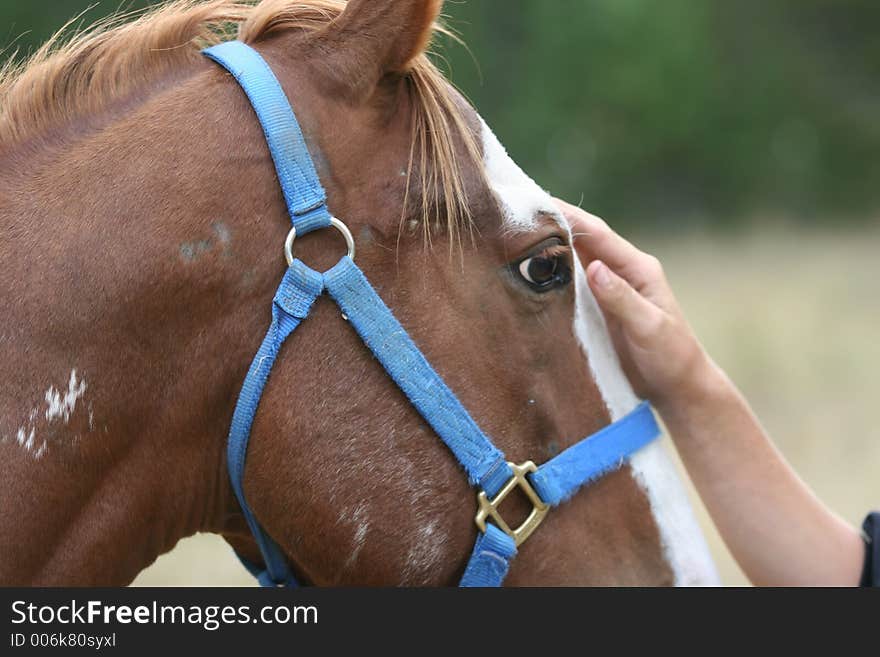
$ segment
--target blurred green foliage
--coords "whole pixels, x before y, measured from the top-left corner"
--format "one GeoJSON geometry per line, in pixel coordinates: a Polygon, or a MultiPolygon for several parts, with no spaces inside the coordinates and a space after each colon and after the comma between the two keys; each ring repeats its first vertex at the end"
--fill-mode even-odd
{"type": "MultiPolygon", "coordinates": [[[[443,50],[453,80],[473,101],[518,162],[545,187],[620,223],[663,229],[688,227],[695,224],[734,225],[748,217],[775,215],[806,221],[866,220],[880,208],[880,38],[880,3],[873,0],[478,0],[446,0],[449,22],[465,39],[479,66],[465,49],[450,44],[443,50]]],[[[41,43],[52,31],[88,6],[87,0],[0,0],[0,38],[5,46],[25,31],[15,44],[26,51],[41,43]]],[[[118,8],[115,4],[103,3],[85,15],[86,23],[118,8]]],[[[125,7],[142,7],[150,2],[128,2],[125,7]]]]}

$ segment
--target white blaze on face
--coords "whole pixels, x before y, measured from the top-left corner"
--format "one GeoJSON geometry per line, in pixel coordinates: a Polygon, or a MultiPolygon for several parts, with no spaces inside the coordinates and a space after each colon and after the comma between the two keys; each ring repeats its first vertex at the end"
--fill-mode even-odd
{"type": "Polygon", "coordinates": [[[506,226],[514,230],[529,231],[535,227],[537,218],[541,213],[557,217],[561,224],[562,219],[550,195],[541,188],[510,158],[505,149],[485,122],[481,119],[483,135],[483,162],[487,180],[499,203],[504,214],[506,226]]]}
{"type": "MultiPolygon", "coordinates": [[[[718,585],[719,579],[703,535],[694,516],[683,485],[669,457],[659,440],[635,453],[630,459],[630,466],[637,482],[646,491],[658,528],[666,557],[679,586],[718,585]]],[[[575,332],[588,357],[593,375],[611,416],[612,420],[616,421],[634,409],[640,403],[622,370],[602,314],[587,283],[584,269],[579,261],[575,259],[577,295],[575,332]]]]}
{"type": "MultiPolygon", "coordinates": [[[[662,445],[658,441],[631,456],[630,463],[636,481],[646,492],[659,532],[665,556],[674,574],[677,585],[712,585],[718,583],[718,576],[701,531],[695,519],[681,481],[662,445]]],[[[575,334],[588,358],[594,378],[614,422],[636,408],[639,402],[622,370],[602,315],[588,286],[582,264],[575,258],[576,305],[574,323],[575,334]]],[[[503,211],[506,225],[513,230],[525,231],[536,228],[539,214],[553,215],[567,230],[567,226],[548,193],[539,187],[509,156],[489,127],[482,122],[485,175],[503,211]]]]}

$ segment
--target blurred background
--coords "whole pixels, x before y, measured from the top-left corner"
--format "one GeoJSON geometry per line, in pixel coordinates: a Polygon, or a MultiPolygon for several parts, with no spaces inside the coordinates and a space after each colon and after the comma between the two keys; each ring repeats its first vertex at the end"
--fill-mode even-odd
{"type": "MultiPolygon", "coordinates": [[[[880,257],[880,38],[880,4],[874,0],[538,0],[446,0],[448,21],[469,47],[446,43],[439,62],[492,126],[515,160],[545,188],[602,216],[634,242],[661,257],[686,312],[709,351],[741,387],[787,458],[823,499],[848,520],[858,524],[869,509],[880,507],[880,438],[870,403],[880,395],[880,257]]],[[[253,584],[219,538],[200,536],[188,539],[142,574],[136,583],[158,585],[253,584]]],[[[81,0],[0,0],[0,46],[26,53],[92,3],[81,0]]],[[[747,583],[694,499],[725,585],[747,583]]],[[[120,8],[116,2],[102,2],[83,15],[85,25],[120,8]]],[[[155,2],[128,2],[122,8],[140,8],[155,2]]]]}

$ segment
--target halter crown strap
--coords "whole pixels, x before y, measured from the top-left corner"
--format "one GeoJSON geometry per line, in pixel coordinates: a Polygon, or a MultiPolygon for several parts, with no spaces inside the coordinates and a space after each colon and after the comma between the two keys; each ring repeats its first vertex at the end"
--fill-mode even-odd
{"type": "MultiPolygon", "coordinates": [[[[227,444],[227,459],[231,483],[244,516],[262,554],[264,568],[241,559],[263,586],[296,585],[284,553],[260,525],[247,501],[243,487],[245,464],[252,425],[266,384],[283,343],[309,313],[317,297],[326,291],[343,311],[362,340],[415,407],[462,465],[471,484],[479,487],[477,523],[481,529],[460,585],[465,586],[500,586],[518,547],[538,525],[548,509],[566,500],[582,486],[620,464],[630,454],[654,439],[660,433],[648,404],[642,404],[633,413],[571,447],[539,468],[530,462],[517,466],[508,463],[503,454],[486,436],[399,323],[350,256],[343,257],[337,265],[322,275],[291,256],[291,263],[273,300],[271,325],[249,369],[236,404],[227,444]],[[505,496],[519,486],[534,504],[532,515],[517,529],[508,528],[498,509],[505,496]]],[[[203,54],[230,71],[247,95],[263,128],[296,234],[331,225],[331,215],[303,135],[285,93],[263,58],[246,44],[233,41],[209,48],[203,54]]]]}
{"type": "Polygon", "coordinates": [[[254,49],[239,41],[228,41],[204,50],[203,54],[229,71],[245,92],[261,123],[276,169],[279,183],[282,189],[290,217],[299,235],[330,226],[330,216],[326,204],[326,194],[320,182],[298,121],[278,80],[263,58],[254,49]]]}

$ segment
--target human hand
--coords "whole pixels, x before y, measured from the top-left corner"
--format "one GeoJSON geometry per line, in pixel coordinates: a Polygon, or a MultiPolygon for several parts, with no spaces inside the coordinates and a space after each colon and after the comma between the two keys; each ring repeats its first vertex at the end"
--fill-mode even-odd
{"type": "Polygon", "coordinates": [[[605,316],[624,370],[637,393],[655,405],[666,425],[690,477],[724,541],[750,580],[756,584],[778,586],[809,585],[849,586],[858,583],[865,558],[864,542],[857,531],[827,508],[791,468],[772,443],[743,396],[705,352],[684,317],[658,260],[633,246],[609,228],[604,221],[562,201],[556,201],[571,226],[577,255],[586,266],[589,285],[605,316]]]}
{"type": "Polygon", "coordinates": [[[638,395],[653,402],[658,408],[699,398],[702,389],[717,369],[700,344],[685,318],[666,279],[662,266],[658,259],[639,250],[612,230],[603,220],[563,201],[557,200],[558,206],[571,226],[575,251],[586,268],[588,282],[604,315],[624,370],[638,395]]]}

